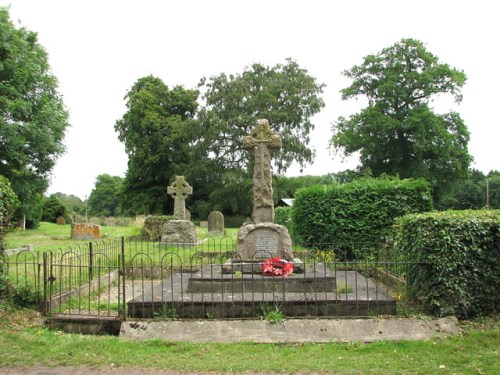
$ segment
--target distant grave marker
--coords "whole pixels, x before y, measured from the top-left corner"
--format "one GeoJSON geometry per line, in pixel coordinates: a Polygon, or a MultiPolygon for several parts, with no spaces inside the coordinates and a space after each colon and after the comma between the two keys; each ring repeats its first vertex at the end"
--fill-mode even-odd
{"type": "Polygon", "coordinates": [[[224,218],[223,214],[219,211],[213,211],[209,214],[208,219],[208,233],[211,235],[224,235],[224,218]]]}

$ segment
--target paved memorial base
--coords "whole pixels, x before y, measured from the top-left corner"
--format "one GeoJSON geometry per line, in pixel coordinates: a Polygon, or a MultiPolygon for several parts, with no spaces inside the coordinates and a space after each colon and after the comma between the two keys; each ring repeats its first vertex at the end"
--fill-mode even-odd
{"type": "Polygon", "coordinates": [[[457,320],[454,316],[429,320],[413,319],[288,319],[278,324],[271,324],[267,321],[251,320],[227,321],[182,321],[159,322],[129,321],[122,323],[119,339],[137,340],[160,339],[176,342],[202,343],[207,342],[229,343],[244,342],[271,343],[302,343],[313,342],[317,343],[338,342],[372,342],[384,340],[423,340],[438,335],[450,335],[458,333],[457,320]]]}
{"type": "Polygon", "coordinates": [[[301,316],[367,316],[371,314],[385,314],[394,315],[396,311],[396,301],[382,284],[376,283],[355,270],[336,270],[334,275],[320,262],[314,267],[309,264],[306,272],[285,278],[265,276],[252,274],[237,276],[233,274],[222,274],[220,265],[207,265],[197,274],[178,273],[156,285],[145,284],[144,294],[127,302],[129,316],[147,318],[164,315],[174,311],[179,318],[254,318],[260,314],[263,305],[271,309],[277,304],[286,317],[301,316]]]}

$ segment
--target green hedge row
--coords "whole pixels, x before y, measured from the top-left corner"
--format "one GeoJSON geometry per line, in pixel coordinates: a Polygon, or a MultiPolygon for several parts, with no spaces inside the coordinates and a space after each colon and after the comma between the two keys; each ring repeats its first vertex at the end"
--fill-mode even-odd
{"type": "Polygon", "coordinates": [[[432,200],[429,185],[423,180],[375,179],[362,179],[346,184],[338,184],[327,186],[318,186],[302,189],[296,192],[292,213],[293,227],[297,239],[303,243],[362,244],[379,242],[389,235],[395,218],[411,213],[424,212],[432,209],[432,200]]]}
{"type": "Polygon", "coordinates": [[[403,251],[409,261],[423,263],[410,265],[407,276],[407,288],[408,298],[421,304],[425,311],[437,316],[452,315],[465,317],[498,312],[500,304],[500,210],[484,211],[448,211],[406,216],[397,220],[397,230],[396,243],[403,251]]]}

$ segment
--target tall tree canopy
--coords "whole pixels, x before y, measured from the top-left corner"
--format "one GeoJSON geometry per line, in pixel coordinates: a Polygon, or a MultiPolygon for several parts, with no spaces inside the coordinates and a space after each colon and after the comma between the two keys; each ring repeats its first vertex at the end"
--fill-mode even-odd
{"type": "Polygon", "coordinates": [[[126,96],[127,111],[122,118],[115,123],[115,130],[119,133],[119,138],[124,144],[129,157],[128,168],[123,187],[123,200],[124,208],[136,213],[163,213],[167,211],[169,201],[166,192],[166,187],[176,174],[183,173],[190,160],[190,152],[189,147],[192,135],[193,118],[198,107],[197,100],[198,94],[197,90],[188,90],[179,86],[169,89],[159,78],[148,76],[139,79],[133,86],[126,96]]]}
{"type": "Polygon", "coordinates": [[[21,202],[21,213],[30,215],[30,211],[37,211],[43,193],[48,185],[50,173],[57,159],[64,151],[63,139],[65,130],[68,125],[68,114],[64,107],[62,99],[57,90],[58,84],[56,78],[51,74],[46,51],[37,41],[37,34],[22,28],[16,28],[10,20],[8,10],[0,7],[0,173],[11,181],[12,187],[21,202]]]}
{"type": "Polygon", "coordinates": [[[330,145],[336,150],[348,155],[360,152],[361,169],[370,169],[374,177],[382,174],[397,175],[403,178],[422,177],[428,180],[433,188],[435,197],[440,198],[452,191],[455,186],[466,178],[471,158],[467,149],[469,133],[459,114],[454,112],[443,114],[435,114],[429,105],[439,94],[452,94],[456,102],[462,101],[461,90],[466,80],[465,73],[440,62],[438,58],[429,52],[419,40],[404,39],[374,55],[366,56],[362,65],[356,66],[342,73],[353,80],[353,84],[341,91],[343,100],[364,96],[368,99],[368,106],[347,119],[341,116],[333,126],[333,137],[330,145]]]}
{"type": "Polygon", "coordinates": [[[283,147],[273,158],[278,173],[284,172],[294,160],[302,166],[312,161],[315,152],[308,147],[310,131],[315,127],[310,119],[324,107],[324,103],[320,96],[325,84],[320,84],[294,61],[289,58],[285,64],[278,64],[272,67],[255,64],[248,68],[240,75],[230,75],[222,74],[201,81],[200,85],[207,105],[200,111],[200,138],[203,149],[208,150],[207,156],[216,159],[229,168],[238,167],[243,163],[247,164],[247,153],[243,151],[241,141],[244,136],[250,134],[254,127],[257,119],[262,118],[268,119],[272,130],[281,135],[283,147]]]}
{"type": "Polygon", "coordinates": [[[193,200],[197,201],[195,208],[199,215],[206,216],[208,212],[203,201],[210,202],[212,208],[228,213],[251,214],[251,200],[252,166],[250,156],[242,149],[242,138],[252,132],[257,119],[262,118],[268,119],[272,130],[282,137],[282,149],[274,154],[273,160],[277,173],[285,172],[294,160],[303,166],[313,160],[314,150],[309,147],[309,133],[315,127],[310,119],[324,107],[324,103],[320,95],[323,91],[324,85],[319,83],[294,61],[289,59],[283,64],[277,64],[271,67],[256,63],[245,69],[242,74],[220,75],[202,79],[199,86],[205,103],[198,116],[198,134],[194,137],[196,141],[192,144],[193,156],[196,163],[190,171],[191,179],[195,184],[193,200]],[[196,180],[200,180],[204,182],[196,185],[196,180]]]}
{"type": "Polygon", "coordinates": [[[193,197],[186,203],[197,217],[206,217],[211,210],[218,210],[228,213],[249,214],[251,210],[251,168],[249,156],[242,148],[242,139],[252,131],[258,118],[267,118],[273,130],[282,136],[283,148],[273,157],[278,172],[285,171],[294,160],[303,165],[311,161],[314,153],[308,146],[310,130],[314,128],[311,119],[324,105],[321,95],[324,85],[320,84],[294,61],[288,59],[285,64],[279,64],[271,68],[256,63],[239,75],[221,75],[202,79],[198,88],[203,92],[203,107],[198,111],[198,91],[177,87],[170,89],[158,78],[150,76],[139,79],[126,96],[128,111],[114,126],[129,155],[128,169],[124,183],[124,205],[134,213],[171,213],[172,200],[166,196],[166,187],[176,174],[184,175],[194,190],[193,197]]]}

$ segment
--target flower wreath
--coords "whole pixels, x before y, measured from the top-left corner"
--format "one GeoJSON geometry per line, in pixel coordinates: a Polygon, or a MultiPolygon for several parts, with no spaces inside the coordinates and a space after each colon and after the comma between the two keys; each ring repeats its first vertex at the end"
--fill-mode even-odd
{"type": "Polygon", "coordinates": [[[290,275],[293,271],[294,267],[293,263],[280,258],[270,258],[263,261],[262,270],[263,275],[268,276],[286,276],[290,275]]]}

